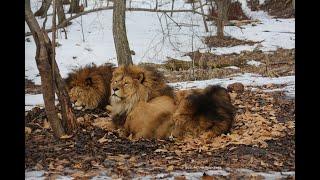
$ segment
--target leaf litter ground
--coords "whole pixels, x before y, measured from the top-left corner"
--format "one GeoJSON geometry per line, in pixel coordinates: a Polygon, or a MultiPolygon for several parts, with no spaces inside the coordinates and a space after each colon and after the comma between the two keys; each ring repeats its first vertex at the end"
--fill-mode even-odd
{"type": "MultiPolygon", "coordinates": [[[[25,170],[46,170],[46,176],[67,175],[76,178],[91,177],[96,176],[103,172],[110,177],[124,177],[129,178],[177,171],[198,172],[209,167],[236,168],[245,168],[260,172],[275,171],[295,171],[295,147],[294,130],[295,124],[294,99],[286,98],[283,92],[264,92],[265,87],[255,87],[255,91],[251,91],[251,87],[246,87],[245,91],[241,93],[230,92],[233,104],[237,107],[237,112],[234,125],[229,134],[220,136],[212,140],[201,138],[187,138],[183,141],[178,141],[174,139],[158,140],[143,140],[133,141],[123,136],[121,131],[109,131],[105,129],[105,122],[110,122],[109,114],[102,110],[88,111],[76,110],[77,119],[80,125],[78,132],[73,136],[62,140],[58,140],[54,138],[43,109],[35,108],[25,114],[26,135],[25,146],[25,170]]],[[[234,174],[230,173],[227,178],[236,177],[245,177],[240,173],[234,174]]],[[[279,87],[272,85],[268,85],[269,90],[279,87]]]]}

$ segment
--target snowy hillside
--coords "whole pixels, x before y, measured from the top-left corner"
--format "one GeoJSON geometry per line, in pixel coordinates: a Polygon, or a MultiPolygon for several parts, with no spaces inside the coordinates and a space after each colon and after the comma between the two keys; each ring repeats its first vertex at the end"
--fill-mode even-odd
{"type": "MultiPolygon", "coordinates": [[[[210,51],[216,54],[238,53],[243,50],[252,50],[257,46],[242,45],[231,47],[220,47],[209,50],[202,41],[203,37],[208,34],[205,30],[201,16],[193,13],[174,13],[172,18],[174,22],[161,13],[145,12],[126,12],[126,22],[129,44],[131,49],[137,54],[133,56],[134,63],[145,62],[161,63],[169,57],[185,60],[190,60],[189,56],[183,56],[184,54],[193,50],[200,50],[201,52],[210,51]],[[182,25],[180,27],[176,26],[175,22],[182,25]],[[194,39],[193,46],[191,40],[194,39]]],[[[59,32],[57,43],[62,44],[56,50],[56,57],[61,73],[63,77],[74,68],[93,62],[99,65],[106,62],[117,63],[112,33],[112,10],[107,10],[91,13],[83,16],[72,21],[72,25],[66,27],[68,39],[64,39],[64,32],[59,32]],[[84,43],[82,39],[81,22],[83,27],[84,37],[84,43]]],[[[240,28],[233,26],[225,26],[225,32],[226,34],[239,39],[244,39],[256,41],[262,41],[260,49],[264,51],[274,50],[280,47],[290,49],[295,48],[295,19],[273,19],[264,12],[251,12],[248,7],[244,4],[245,13],[262,22],[255,26],[247,25],[240,28]]],[[[25,71],[27,78],[33,80],[36,84],[40,84],[40,80],[34,59],[36,50],[35,44],[31,36],[27,37],[31,42],[25,42],[25,62],[26,66],[25,71]]],[[[155,7],[155,5],[142,1],[133,1],[131,5],[134,7],[146,8],[155,7]]],[[[191,5],[186,3],[182,0],[177,0],[175,3],[175,9],[191,9],[191,5]]],[[[158,2],[164,5],[159,9],[171,9],[170,0],[163,0],[158,2]]],[[[106,5],[107,4],[95,4],[96,1],[88,1],[91,2],[86,9],[90,9],[106,5]]],[[[216,26],[210,25],[209,27],[211,35],[216,33],[216,26]]],[[[51,27],[51,19],[49,15],[47,23],[47,28],[51,27]]],[[[35,1],[34,9],[35,10],[40,6],[38,1],[35,1]]],[[[26,33],[29,31],[27,24],[25,24],[26,33]]],[[[38,19],[42,26],[43,19],[38,19]]],[[[50,38],[52,33],[49,33],[50,38]]]]}

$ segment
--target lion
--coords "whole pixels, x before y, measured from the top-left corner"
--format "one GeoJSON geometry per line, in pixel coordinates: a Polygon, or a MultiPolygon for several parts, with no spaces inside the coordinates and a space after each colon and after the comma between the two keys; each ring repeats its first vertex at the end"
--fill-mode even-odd
{"type": "Polygon", "coordinates": [[[189,134],[195,136],[205,134],[209,137],[214,137],[229,131],[233,122],[234,112],[234,108],[231,103],[229,95],[225,89],[219,86],[210,86],[202,90],[190,90],[174,92],[172,87],[167,84],[163,75],[154,68],[148,67],[143,68],[134,65],[128,66],[120,66],[114,70],[111,82],[111,93],[109,110],[111,111],[111,117],[115,126],[119,128],[123,127],[127,133],[127,136],[131,134],[134,139],[143,138],[154,138],[161,139],[173,136],[178,138],[182,138],[189,134]]]}
{"type": "Polygon", "coordinates": [[[112,73],[115,67],[112,64],[108,63],[98,66],[92,63],[78,69],[74,70],[69,74],[65,80],[71,101],[77,106],[82,106],[86,109],[105,108],[108,103],[109,105],[110,89],[110,84],[112,76],[112,73]]]}
{"type": "Polygon", "coordinates": [[[184,137],[188,135],[194,136],[198,136],[202,135],[208,138],[213,138],[222,134],[228,133],[232,126],[235,114],[235,109],[231,102],[231,98],[226,89],[216,85],[211,85],[203,89],[198,89],[178,91],[176,94],[177,96],[177,108],[174,113],[172,117],[175,125],[173,130],[172,135],[176,137],[184,137]]]}
{"type": "Polygon", "coordinates": [[[168,134],[167,132],[172,124],[170,122],[174,109],[176,109],[174,101],[174,92],[172,88],[168,86],[163,75],[154,68],[149,66],[143,67],[132,65],[127,66],[120,66],[114,70],[111,85],[111,93],[109,110],[111,111],[111,117],[116,127],[124,127],[128,133],[132,134],[133,138],[163,138],[168,134]],[[161,129],[158,127],[164,127],[161,129]]]}

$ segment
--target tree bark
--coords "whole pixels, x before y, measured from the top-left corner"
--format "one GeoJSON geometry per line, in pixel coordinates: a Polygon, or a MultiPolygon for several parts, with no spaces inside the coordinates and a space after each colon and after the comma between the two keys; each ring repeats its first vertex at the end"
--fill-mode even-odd
{"type": "Polygon", "coordinates": [[[113,35],[114,41],[117,57],[118,65],[126,65],[133,64],[131,54],[127,37],[125,22],[125,20],[126,0],[116,0],[115,2],[114,0],[113,15],[113,35]]]}
{"type": "Polygon", "coordinates": [[[70,7],[68,13],[79,13],[80,11],[80,4],[79,6],[80,0],[71,0],[70,7]]]}
{"type": "Polygon", "coordinates": [[[62,0],[62,2],[65,6],[65,4],[70,4],[70,1],[68,0],[62,0]]]}
{"type": "Polygon", "coordinates": [[[227,18],[228,13],[231,2],[231,0],[215,0],[215,4],[217,5],[218,16],[216,20],[217,31],[217,35],[219,38],[223,38],[224,36],[224,24],[227,23],[228,19],[227,18]]]}
{"type": "Polygon", "coordinates": [[[58,17],[58,24],[62,24],[66,19],[63,6],[62,0],[55,0],[56,4],[57,13],[58,17]]]}
{"type": "Polygon", "coordinates": [[[53,79],[51,71],[51,67],[49,61],[50,56],[48,52],[47,46],[45,42],[44,33],[43,33],[32,12],[30,6],[30,0],[25,0],[25,19],[33,35],[36,44],[37,50],[35,60],[36,58],[36,62],[41,78],[41,83],[46,114],[49,121],[52,129],[56,137],[62,137],[65,133],[63,127],[58,117],[57,112],[55,108],[55,99],[54,86],[53,79]]]}
{"type": "MultiPolygon", "coordinates": [[[[55,60],[55,55],[54,51],[52,47],[55,43],[51,43],[50,39],[47,33],[43,30],[41,30],[39,25],[36,20],[32,14],[30,7],[30,0],[26,0],[25,18],[27,22],[35,40],[37,47],[37,51],[36,58],[37,64],[40,74],[43,93],[43,97],[45,102],[45,107],[48,119],[54,132],[57,137],[60,137],[66,133],[64,132],[71,133],[76,127],[76,123],[75,118],[68,93],[66,87],[65,83],[62,78],[60,74],[58,66],[55,60]],[[56,88],[56,92],[61,106],[62,121],[59,120],[57,114],[54,103],[54,88],[56,88]]],[[[55,33],[55,27],[52,33],[55,33]]]]}
{"type": "Polygon", "coordinates": [[[48,10],[51,4],[52,0],[42,0],[42,3],[40,9],[34,13],[34,16],[41,16],[43,19],[47,13],[48,10]]]}

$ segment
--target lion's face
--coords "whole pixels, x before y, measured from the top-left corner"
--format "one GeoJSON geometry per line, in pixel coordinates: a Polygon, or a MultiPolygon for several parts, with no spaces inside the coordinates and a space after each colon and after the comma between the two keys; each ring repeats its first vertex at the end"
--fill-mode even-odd
{"type": "Polygon", "coordinates": [[[77,107],[83,107],[86,109],[92,109],[97,108],[99,104],[101,99],[103,99],[103,94],[99,93],[99,91],[93,87],[88,87],[76,86],[72,88],[71,88],[69,92],[70,99],[73,104],[77,107]]]}
{"type": "Polygon", "coordinates": [[[87,74],[79,73],[75,75],[74,75],[68,84],[68,90],[71,102],[77,107],[81,106],[85,108],[86,109],[93,109],[97,108],[102,101],[106,99],[105,95],[106,95],[107,88],[105,86],[104,80],[102,76],[98,75],[93,75],[87,74]]]}
{"type": "Polygon", "coordinates": [[[141,85],[141,81],[139,78],[135,78],[129,75],[127,75],[120,73],[114,73],[111,83],[111,102],[118,103],[130,99],[136,95],[138,95],[137,94],[141,88],[142,84],[141,85]]]}

